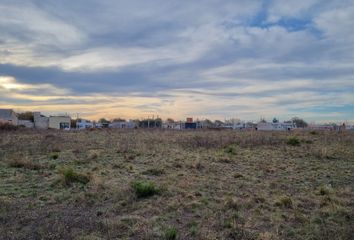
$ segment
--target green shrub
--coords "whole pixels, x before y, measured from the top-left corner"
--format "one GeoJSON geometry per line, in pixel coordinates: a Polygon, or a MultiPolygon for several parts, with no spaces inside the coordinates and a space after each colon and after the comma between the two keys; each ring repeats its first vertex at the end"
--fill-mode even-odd
{"type": "Polygon", "coordinates": [[[137,181],[132,183],[132,188],[134,189],[135,193],[138,198],[143,198],[155,195],[155,194],[159,194],[160,190],[161,189],[157,188],[153,182],[147,182],[137,181]]]}
{"type": "Polygon", "coordinates": [[[195,222],[191,222],[189,225],[191,235],[194,236],[196,236],[198,232],[198,224],[195,222]]]}
{"type": "Polygon", "coordinates": [[[72,168],[64,168],[66,169],[61,169],[60,172],[63,178],[63,183],[65,186],[69,186],[73,183],[78,182],[76,183],[86,184],[90,181],[90,177],[88,175],[80,173],[75,172],[72,168]]]}
{"type": "Polygon", "coordinates": [[[57,152],[55,152],[51,154],[50,157],[50,158],[54,160],[58,159],[59,155],[57,152]]]}
{"type": "Polygon", "coordinates": [[[165,231],[165,239],[168,240],[173,240],[177,239],[177,229],[174,227],[169,227],[171,228],[167,228],[165,231]]]}
{"type": "Polygon", "coordinates": [[[225,148],[225,152],[229,154],[234,155],[237,153],[237,150],[235,146],[231,145],[225,148]]]}
{"type": "Polygon", "coordinates": [[[299,138],[298,140],[296,137],[292,137],[287,140],[287,144],[293,146],[299,146],[300,144],[299,138]]]}
{"type": "Polygon", "coordinates": [[[319,190],[319,194],[322,195],[328,195],[332,192],[332,188],[328,186],[321,186],[319,190]]]}

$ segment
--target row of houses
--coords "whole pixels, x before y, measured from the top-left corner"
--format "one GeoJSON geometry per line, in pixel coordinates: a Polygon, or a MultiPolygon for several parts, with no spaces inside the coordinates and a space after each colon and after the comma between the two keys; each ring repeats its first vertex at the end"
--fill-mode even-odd
{"type": "Polygon", "coordinates": [[[208,120],[199,120],[193,121],[193,118],[187,118],[186,121],[172,122],[166,122],[162,124],[162,128],[169,129],[175,129],[179,130],[188,129],[222,129],[245,130],[268,131],[290,131],[296,129],[319,130],[337,131],[348,130],[354,130],[354,125],[347,125],[343,123],[342,125],[332,124],[311,124],[305,127],[303,126],[299,126],[293,121],[287,121],[281,122],[274,118],[272,122],[268,122],[264,120],[259,121],[258,123],[237,121],[228,121],[222,122],[220,121],[212,122],[208,120]]]}
{"type": "Polygon", "coordinates": [[[131,120],[127,121],[123,121],[103,122],[98,122],[98,123],[93,121],[82,119],[77,119],[76,124],[76,128],[79,129],[101,128],[111,128],[128,129],[132,129],[137,127],[138,126],[135,122],[131,120]]]}
{"type": "Polygon", "coordinates": [[[245,130],[249,130],[272,131],[285,131],[285,130],[289,131],[297,127],[293,122],[286,122],[282,123],[278,122],[261,122],[257,123],[237,121],[235,122],[226,122],[228,121],[222,122],[220,121],[212,122],[209,120],[199,120],[193,121],[193,118],[187,118],[185,122],[181,121],[177,122],[167,122],[163,123],[162,127],[168,129],[175,129],[179,130],[186,129],[222,129],[245,130]]]}
{"type": "Polygon", "coordinates": [[[21,120],[19,119],[17,114],[11,109],[0,109],[0,123],[8,123],[17,126],[22,126],[27,128],[46,129],[70,129],[71,124],[71,120],[70,116],[65,115],[51,116],[48,117],[43,115],[39,112],[33,112],[33,120],[21,120]]]}
{"type": "MultiPolygon", "coordinates": [[[[178,121],[168,120],[164,122],[160,119],[131,120],[127,121],[119,119],[113,120],[112,122],[104,121],[97,122],[84,119],[80,119],[72,120],[69,115],[45,116],[38,112],[33,112],[33,119],[29,120],[23,120],[19,119],[17,114],[11,109],[0,109],[0,123],[8,123],[17,126],[22,126],[27,128],[46,129],[64,129],[68,130],[72,128],[78,129],[101,128],[116,128],[121,129],[148,128],[158,128],[179,130],[198,129],[222,129],[245,130],[272,131],[290,131],[294,129],[299,128],[294,121],[279,122],[275,117],[272,122],[268,122],[263,119],[257,123],[249,122],[243,122],[239,120],[225,121],[226,122],[218,121],[212,122],[209,120],[198,120],[194,121],[191,117],[187,118],[186,121],[178,121]]],[[[315,124],[310,124],[306,129],[315,130],[327,130],[331,131],[354,130],[354,126],[348,125],[325,124],[321,125],[315,124]]]]}
{"type": "Polygon", "coordinates": [[[39,112],[33,112],[33,119],[29,120],[23,120],[19,119],[18,114],[11,109],[0,109],[0,123],[7,123],[16,126],[20,126],[28,128],[43,129],[61,129],[70,130],[73,124],[75,129],[103,128],[136,128],[138,125],[133,121],[123,121],[105,122],[101,122],[97,123],[93,121],[84,119],[78,119],[74,120],[72,125],[72,120],[70,116],[66,115],[62,115],[50,116],[48,117],[43,115],[39,112]]]}

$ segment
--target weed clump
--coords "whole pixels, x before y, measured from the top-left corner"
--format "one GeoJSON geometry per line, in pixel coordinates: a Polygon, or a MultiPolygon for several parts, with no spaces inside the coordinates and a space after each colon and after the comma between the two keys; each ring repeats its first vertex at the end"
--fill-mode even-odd
{"type": "Polygon", "coordinates": [[[60,173],[62,177],[62,181],[63,185],[67,186],[71,186],[73,183],[78,182],[76,183],[86,184],[90,182],[90,178],[88,175],[76,172],[71,168],[60,169],[60,173]]]}
{"type": "Polygon", "coordinates": [[[32,170],[38,170],[42,168],[43,168],[43,166],[37,163],[32,162],[27,160],[13,159],[15,160],[10,160],[8,163],[9,166],[15,168],[22,168],[32,170]]]}
{"type": "Polygon", "coordinates": [[[325,195],[329,195],[332,191],[332,189],[328,186],[322,186],[321,188],[320,186],[319,193],[319,194],[323,196],[325,195]]]}
{"type": "Polygon", "coordinates": [[[132,183],[132,187],[135,193],[138,198],[144,198],[152,196],[160,193],[160,189],[158,187],[157,188],[153,182],[137,181],[132,183]]]}
{"type": "Polygon", "coordinates": [[[240,173],[236,173],[232,176],[237,179],[238,178],[245,178],[243,177],[245,176],[240,173]]]}
{"type": "Polygon", "coordinates": [[[168,227],[165,231],[165,239],[168,240],[173,240],[177,239],[177,229],[174,227],[170,227],[169,229],[168,227]]]}
{"type": "Polygon", "coordinates": [[[88,159],[93,160],[98,158],[98,153],[95,151],[90,151],[88,155],[88,159]]]}
{"type": "Polygon", "coordinates": [[[142,172],[143,176],[144,175],[159,176],[164,174],[166,172],[162,169],[152,168],[149,169],[148,169],[142,172]]]}
{"type": "Polygon", "coordinates": [[[231,145],[225,148],[225,152],[231,155],[233,155],[237,154],[237,150],[235,146],[231,145]]]}
{"type": "Polygon", "coordinates": [[[224,204],[226,209],[232,209],[237,210],[237,211],[241,209],[241,206],[238,200],[239,199],[229,197],[227,198],[226,199],[224,204]]]}
{"type": "Polygon", "coordinates": [[[293,203],[291,198],[287,196],[283,196],[285,197],[282,197],[279,199],[278,200],[275,204],[275,205],[280,207],[291,208],[293,207],[293,203]]]}
{"type": "Polygon", "coordinates": [[[300,144],[300,140],[295,137],[292,137],[287,140],[287,144],[293,146],[299,146],[300,144]]]}
{"type": "Polygon", "coordinates": [[[58,152],[55,152],[51,154],[50,157],[51,159],[55,160],[59,158],[59,156],[58,152]]]}
{"type": "Polygon", "coordinates": [[[307,144],[313,144],[313,141],[311,140],[305,140],[304,142],[307,144]]]}

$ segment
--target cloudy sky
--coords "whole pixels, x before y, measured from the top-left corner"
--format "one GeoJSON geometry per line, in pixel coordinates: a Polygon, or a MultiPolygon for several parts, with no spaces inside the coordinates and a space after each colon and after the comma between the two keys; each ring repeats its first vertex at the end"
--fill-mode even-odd
{"type": "Polygon", "coordinates": [[[0,108],[13,108],[18,111],[39,110],[47,114],[60,113],[79,114],[84,117],[96,119],[102,116],[108,117],[140,118],[154,115],[183,119],[188,116],[201,118],[222,119],[235,117],[247,120],[257,120],[261,117],[287,119],[293,116],[303,117],[309,121],[354,121],[354,0],[238,0],[205,0],[201,1],[173,0],[60,0],[0,0],[0,108]]]}

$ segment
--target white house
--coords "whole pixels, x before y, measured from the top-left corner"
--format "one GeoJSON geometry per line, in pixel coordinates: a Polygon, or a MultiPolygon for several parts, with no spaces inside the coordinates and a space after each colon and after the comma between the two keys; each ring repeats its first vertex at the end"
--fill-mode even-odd
{"type": "Polygon", "coordinates": [[[271,122],[259,122],[257,125],[257,130],[262,131],[289,131],[295,127],[293,123],[289,123],[271,122]]]}
{"type": "Polygon", "coordinates": [[[35,112],[33,113],[34,119],[34,127],[38,129],[48,129],[49,125],[49,118],[43,115],[42,116],[40,112],[35,112]]]}
{"type": "Polygon", "coordinates": [[[16,126],[18,125],[18,118],[15,112],[11,109],[0,109],[0,123],[9,123],[16,126]]]}
{"type": "Polygon", "coordinates": [[[71,124],[71,120],[70,116],[50,116],[49,119],[49,128],[54,129],[70,129],[71,124]]]}
{"type": "Polygon", "coordinates": [[[313,130],[318,130],[322,131],[323,130],[328,131],[332,131],[336,130],[336,127],[332,124],[310,124],[308,127],[308,129],[313,130]]]}
{"type": "Polygon", "coordinates": [[[354,130],[354,125],[346,125],[346,130],[352,130],[350,131],[354,130]]]}
{"type": "Polygon", "coordinates": [[[33,122],[29,120],[18,120],[18,125],[21,126],[25,127],[26,128],[34,128],[34,122],[33,122]]]}
{"type": "Polygon", "coordinates": [[[180,130],[182,129],[181,124],[182,126],[181,122],[169,122],[167,121],[162,124],[162,128],[167,129],[171,129],[180,130]]]}
{"type": "Polygon", "coordinates": [[[126,129],[132,129],[136,127],[136,123],[132,121],[115,121],[109,124],[109,128],[113,128],[126,129]]]}
{"type": "Polygon", "coordinates": [[[84,129],[93,128],[94,126],[93,122],[89,120],[82,119],[78,119],[76,123],[76,128],[79,129],[84,129]]]}
{"type": "Polygon", "coordinates": [[[235,123],[232,125],[232,129],[237,130],[241,130],[246,128],[246,124],[242,122],[238,122],[236,123],[235,123]]]}

